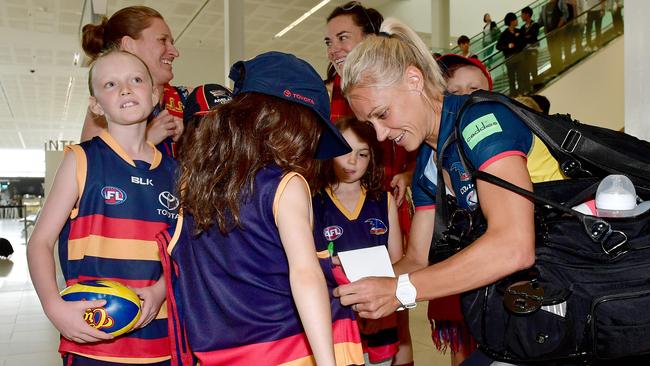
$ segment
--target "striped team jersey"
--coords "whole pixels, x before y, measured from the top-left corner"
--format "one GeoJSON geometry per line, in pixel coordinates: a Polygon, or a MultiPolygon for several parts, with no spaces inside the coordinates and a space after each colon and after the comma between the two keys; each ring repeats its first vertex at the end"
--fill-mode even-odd
{"type": "MultiPolygon", "coordinates": [[[[141,161],[133,161],[106,131],[101,135],[81,144],[67,147],[66,153],[73,153],[75,157],[77,182],[80,191],[78,205],[72,212],[59,237],[59,256],[62,269],[67,285],[89,279],[111,279],[135,288],[153,285],[163,275],[155,235],[175,224],[179,202],[174,195],[174,178],[176,163],[153,147],[154,153],[152,164],[141,161]]],[[[62,354],[73,353],[100,360],[121,363],[152,363],[170,359],[170,350],[167,328],[167,312],[164,303],[155,320],[146,326],[106,342],[77,344],[62,337],[59,350],[62,354]]]]}
{"type": "MultiPolygon", "coordinates": [[[[335,256],[337,252],[364,248],[381,245],[388,246],[388,222],[389,198],[390,193],[383,194],[380,200],[375,200],[366,196],[365,189],[361,194],[353,212],[349,212],[330,189],[326,188],[313,197],[314,222],[314,234],[317,251],[327,251],[329,246],[333,247],[335,256]]],[[[377,320],[359,319],[363,346],[373,364],[390,359],[396,354],[399,342],[398,337],[396,314],[377,320]],[[365,333],[363,323],[376,322],[372,328],[378,330],[365,333]]],[[[349,282],[339,267],[334,267],[334,271],[339,284],[345,284],[349,282]]]]}
{"type": "MultiPolygon", "coordinates": [[[[187,214],[180,218],[172,236],[167,238],[167,249],[179,274],[175,284],[190,347],[202,366],[223,365],[316,365],[291,292],[288,262],[276,224],[278,201],[289,179],[299,175],[295,173],[284,174],[279,167],[272,165],[259,170],[254,181],[254,190],[240,206],[240,217],[243,228],[235,228],[226,235],[222,234],[216,225],[198,235],[193,235],[194,227],[193,215],[187,214]]],[[[329,254],[317,253],[324,271],[331,299],[333,340],[338,365],[364,365],[358,329],[351,310],[343,306],[331,293],[335,286],[329,254]]]]}

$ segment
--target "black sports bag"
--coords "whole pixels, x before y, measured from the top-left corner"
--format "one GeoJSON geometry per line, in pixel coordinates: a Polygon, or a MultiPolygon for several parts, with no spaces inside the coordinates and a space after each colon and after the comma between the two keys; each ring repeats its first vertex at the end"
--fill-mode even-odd
{"type": "MultiPolygon", "coordinates": [[[[532,193],[484,172],[476,171],[467,161],[463,149],[458,149],[463,163],[474,179],[482,179],[529,197],[535,202],[536,242],[536,264],[529,270],[514,274],[493,284],[462,294],[462,305],[466,321],[481,349],[493,357],[507,362],[548,364],[568,360],[602,362],[613,360],[627,364],[641,355],[650,354],[650,212],[628,218],[603,218],[585,215],[571,209],[575,205],[593,196],[601,178],[611,173],[624,174],[633,180],[640,199],[650,200],[650,144],[619,132],[580,124],[566,116],[544,116],[504,97],[482,92],[473,94],[464,106],[487,101],[502,103],[519,115],[535,134],[541,138],[561,164],[566,174],[577,178],[536,184],[532,193]],[[609,157],[625,155],[624,162],[609,157]]],[[[462,213],[438,192],[435,229],[429,260],[440,260],[472,242],[484,232],[486,225],[480,210],[462,213]]],[[[439,165],[439,187],[442,182],[441,169],[439,165]]],[[[460,139],[460,131],[456,128],[455,139],[460,139]]]]}

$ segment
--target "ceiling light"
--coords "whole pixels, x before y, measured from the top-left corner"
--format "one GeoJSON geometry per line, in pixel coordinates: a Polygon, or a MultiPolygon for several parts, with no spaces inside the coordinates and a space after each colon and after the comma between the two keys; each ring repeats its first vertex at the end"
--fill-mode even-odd
{"type": "Polygon", "coordinates": [[[309,16],[317,11],[329,2],[331,0],[323,0],[315,6],[285,28],[276,34],[273,38],[277,38],[281,37],[290,30],[296,26],[309,16]]]}
{"type": "Polygon", "coordinates": [[[71,76],[70,75],[69,82],[67,88],[63,110],[62,120],[67,120],[68,118],[68,114],[71,98],[73,88],[75,80],[75,77],[71,76]]]}
{"type": "Polygon", "coordinates": [[[19,130],[18,133],[17,133],[21,144],[24,150],[25,148],[26,150],[26,145],[22,134],[19,130]]]}

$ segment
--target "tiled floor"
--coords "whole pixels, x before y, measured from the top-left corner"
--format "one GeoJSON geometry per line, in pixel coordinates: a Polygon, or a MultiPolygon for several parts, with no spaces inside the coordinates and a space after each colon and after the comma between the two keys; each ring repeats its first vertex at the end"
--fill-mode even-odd
{"type": "MultiPolygon", "coordinates": [[[[21,236],[22,224],[16,220],[0,219],[0,237],[8,238],[13,245],[15,252],[10,259],[0,259],[0,366],[55,366],[62,365],[57,350],[59,335],[44,314],[29,278],[26,259],[24,240],[21,236]]],[[[442,355],[434,349],[431,342],[429,322],[426,317],[426,304],[422,303],[411,312],[410,320],[414,351],[415,364],[419,366],[446,366],[450,364],[449,355],[442,355]]]]}

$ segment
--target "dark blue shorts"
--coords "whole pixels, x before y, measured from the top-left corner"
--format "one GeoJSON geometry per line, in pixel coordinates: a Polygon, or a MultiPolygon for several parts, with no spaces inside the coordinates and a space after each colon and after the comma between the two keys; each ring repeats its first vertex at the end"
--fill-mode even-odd
{"type": "MultiPolygon", "coordinates": [[[[63,366],[122,366],[129,365],[131,364],[118,363],[98,360],[70,353],[67,353],[63,358],[63,366]]],[[[171,360],[164,361],[148,364],[143,364],[149,366],[171,366],[171,360]]],[[[144,365],[142,364],[136,364],[139,365],[144,365]]]]}

